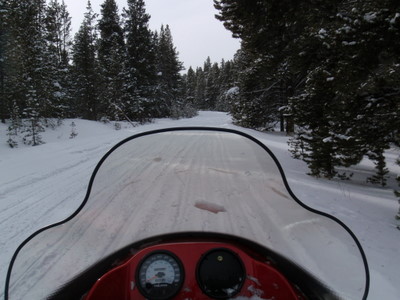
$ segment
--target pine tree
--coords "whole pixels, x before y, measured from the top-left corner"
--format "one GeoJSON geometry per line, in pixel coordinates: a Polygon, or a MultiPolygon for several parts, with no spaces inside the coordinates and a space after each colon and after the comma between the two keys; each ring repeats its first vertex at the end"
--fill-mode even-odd
{"type": "MultiPolygon", "coordinates": [[[[282,115],[280,111],[282,106],[287,105],[288,99],[294,92],[293,86],[286,80],[292,81],[291,74],[281,72],[287,64],[284,58],[293,39],[290,19],[297,13],[298,3],[290,3],[286,1],[231,1],[214,1],[216,7],[219,11],[218,19],[224,22],[225,27],[232,32],[234,37],[242,38],[241,52],[239,56],[241,61],[238,65],[238,88],[237,99],[231,108],[231,112],[235,123],[248,127],[267,129],[272,129],[277,122],[281,121],[282,115]]],[[[301,23],[296,25],[301,27],[301,23]]]]}
{"type": "Polygon", "coordinates": [[[376,162],[378,174],[370,180],[384,185],[385,167],[383,151],[389,147],[390,139],[399,123],[399,94],[397,86],[400,81],[397,74],[398,65],[396,61],[399,51],[398,39],[399,29],[395,15],[388,10],[390,1],[372,2],[350,1],[341,1],[326,23],[306,34],[313,37],[303,44],[314,50],[303,57],[314,56],[312,70],[307,76],[305,93],[293,98],[292,110],[297,123],[305,134],[301,138],[302,132],[294,138],[297,142],[308,145],[311,152],[310,167],[314,169],[313,174],[335,174],[334,167],[342,165],[347,166],[358,163],[365,154],[376,162]],[[320,165],[330,166],[331,171],[320,169],[320,165]],[[313,112],[313,117],[306,116],[313,112]]]}
{"type": "Polygon", "coordinates": [[[237,56],[238,70],[238,83],[237,81],[238,92],[235,103],[231,107],[231,112],[234,122],[245,127],[256,128],[266,130],[273,128],[275,123],[280,119],[278,115],[280,104],[278,94],[279,79],[275,79],[271,77],[266,69],[269,64],[268,60],[262,60],[258,57],[242,49],[237,56]]]}
{"type": "Polygon", "coordinates": [[[5,124],[6,119],[9,115],[8,100],[7,102],[6,95],[5,83],[6,77],[6,61],[7,57],[6,54],[7,46],[7,42],[9,35],[8,29],[9,25],[8,23],[9,5],[8,0],[0,0],[0,121],[5,124]]]}
{"type": "Polygon", "coordinates": [[[35,146],[39,145],[44,143],[40,134],[45,131],[45,129],[41,119],[39,111],[40,111],[40,104],[38,100],[38,96],[35,89],[33,89],[28,91],[26,106],[23,112],[24,120],[24,125],[21,131],[24,134],[23,139],[24,144],[35,146]]]}
{"type": "Polygon", "coordinates": [[[203,71],[206,75],[207,74],[211,71],[212,65],[211,58],[208,56],[206,60],[203,65],[203,71]]]}
{"type": "Polygon", "coordinates": [[[196,81],[195,100],[195,107],[198,109],[206,109],[205,100],[206,79],[206,75],[202,68],[198,67],[195,74],[196,76],[196,81]]]}
{"type": "Polygon", "coordinates": [[[233,99],[232,97],[238,92],[238,88],[235,84],[234,74],[233,61],[226,61],[222,60],[220,65],[219,88],[219,94],[217,98],[216,107],[217,110],[227,112],[231,111],[231,102],[233,99]]]}
{"type": "Polygon", "coordinates": [[[73,67],[72,67],[74,79],[74,99],[75,115],[91,120],[97,120],[99,116],[98,111],[99,105],[97,89],[98,85],[98,64],[96,56],[97,33],[95,26],[95,20],[97,16],[93,12],[90,1],[88,1],[87,10],[82,24],[78,32],[75,37],[75,42],[73,46],[73,67]]]}
{"type": "Polygon", "coordinates": [[[144,122],[148,121],[152,118],[154,110],[155,96],[157,81],[156,63],[155,42],[153,35],[148,26],[150,16],[146,13],[144,0],[127,0],[128,7],[124,10],[125,24],[124,28],[127,52],[127,56],[125,69],[127,78],[125,87],[127,91],[126,109],[130,117],[137,121],[144,122]]]}
{"type": "Polygon", "coordinates": [[[13,87],[17,87],[17,76],[19,64],[18,56],[16,50],[18,46],[17,39],[12,37],[17,37],[17,22],[11,17],[17,13],[13,9],[17,6],[9,0],[2,0],[0,3],[0,80],[0,114],[1,122],[5,123],[8,118],[10,119],[10,124],[8,128],[8,133],[9,138],[7,142],[12,148],[18,145],[17,139],[16,138],[21,127],[20,116],[20,110],[17,104],[17,100],[14,96],[13,87]]]}
{"type": "Polygon", "coordinates": [[[70,125],[71,127],[70,139],[74,139],[78,134],[76,130],[76,124],[73,122],[72,121],[70,125]]]}
{"type": "Polygon", "coordinates": [[[12,148],[16,148],[18,145],[18,135],[22,127],[22,122],[20,118],[19,107],[18,109],[17,105],[15,101],[13,101],[12,108],[10,112],[10,123],[7,130],[8,139],[7,141],[8,145],[12,148]]]}
{"type": "Polygon", "coordinates": [[[286,1],[264,1],[214,0],[215,6],[220,12],[217,16],[234,35],[242,39],[241,60],[239,67],[239,94],[231,113],[237,123],[250,127],[263,127],[274,121],[280,121],[282,131],[286,115],[295,121],[298,129],[292,144],[295,155],[307,161],[313,175],[331,177],[336,175],[335,167],[356,164],[366,155],[376,162],[380,174],[384,170],[381,153],[386,149],[399,127],[399,86],[398,70],[400,17],[397,12],[400,5],[398,1],[389,0],[377,1],[359,1],[347,0],[290,2],[286,1]]]}
{"type": "Polygon", "coordinates": [[[65,5],[63,0],[61,4],[56,0],[51,0],[49,3],[47,8],[45,24],[46,28],[46,39],[47,43],[46,76],[48,84],[47,101],[51,102],[50,109],[47,113],[49,117],[58,118],[60,119],[68,115],[69,111],[68,106],[71,99],[69,68],[69,54],[72,43],[70,35],[71,29],[71,19],[65,5]]]}
{"type": "Polygon", "coordinates": [[[181,104],[182,93],[181,86],[182,85],[180,71],[184,68],[178,57],[178,52],[174,46],[171,32],[169,26],[167,25],[161,27],[157,45],[157,76],[158,82],[157,91],[158,89],[157,98],[157,105],[159,113],[158,117],[167,117],[171,115],[171,109],[175,111],[175,113],[179,113],[179,107],[181,104]]]}
{"type": "Polygon", "coordinates": [[[25,132],[24,142],[28,144],[35,145],[42,143],[40,133],[44,127],[45,122],[46,112],[51,104],[47,101],[47,93],[49,86],[46,76],[46,61],[47,47],[45,37],[45,28],[44,24],[46,4],[44,0],[31,1],[25,0],[23,1],[9,1],[9,36],[6,53],[7,53],[6,63],[7,67],[6,88],[6,98],[8,98],[9,107],[18,108],[18,112],[13,111],[11,117],[20,119],[21,114],[24,119],[22,132],[25,132]]]}
{"type": "Polygon", "coordinates": [[[211,110],[229,111],[230,103],[236,95],[238,91],[235,69],[233,61],[226,61],[222,60],[221,64],[216,63],[212,63],[209,56],[204,63],[203,67],[198,67],[195,72],[192,67],[189,68],[187,73],[184,77],[184,96],[185,102],[198,109],[211,110]]]}
{"type": "Polygon", "coordinates": [[[99,113],[104,117],[110,118],[118,120],[124,117],[122,113],[124,110],[124,74],[125,48],[123,33],[117,7],[115,0],[107,0],[102,4],[101,15],[98,26],[100,35],[98,51],[99,69],[100,74],[99,95],[99,113]]]}
{"type": "Polygon", "coordinates": [[[206,74],[206,80],[205,97],[204,102],[205,100],[205,105],[208,110],[215,110],[216,104],[220,91],[221,88],[220,83],[220,71],[218,63],[213,63],[206,74]]]}
{"type": "Polygon", "coordinates": [[[68,66],[70,49],[72,45],[71,35],[71,18],[68,11],[66,6],[64,0],[61,3],[57,0],[51,0],[48,4],[47,10],[46,17],[47,39],[50,44],[50,46],[55,54],[54,58],[57,64],[61,69],[68,66]]]}
{"type": "Polygon", "coordinates": [[[189,67],[186,77],[185,82],[185,102],[194,105],[195,103],[196,83],[196,76],[195,72],[192,67],[189,67]]]}

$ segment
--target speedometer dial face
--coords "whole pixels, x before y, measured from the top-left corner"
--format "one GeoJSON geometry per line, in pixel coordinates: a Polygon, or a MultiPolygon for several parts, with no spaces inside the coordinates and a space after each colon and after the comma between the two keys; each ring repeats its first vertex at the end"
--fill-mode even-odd
{"type": "Polygon", "coordinates": [[[160,252],[158,251],[150,254],[143,259],[139,265],[137,273],[137,277],[138,287],[141,293],[148,299],[156,299],[154,300],[168,299],[174,296],[182,286],[184,274],[181,262],[179,260],[175,255],[170,252],[164,251],[160,252]]]}

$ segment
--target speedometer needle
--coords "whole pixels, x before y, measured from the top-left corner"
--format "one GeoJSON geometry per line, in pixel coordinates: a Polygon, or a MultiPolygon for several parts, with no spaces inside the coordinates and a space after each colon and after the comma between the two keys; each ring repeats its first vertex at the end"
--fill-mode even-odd
{"type": "Polygon", "coordinates": [[[156,275],[154,276],[153,277],[146,280],[146,282],[149,282],[157,278],[159,276],[156,275]]]}
{"type": "Polygon", "coordinates": [[[152,277],[146,280],[148,282],[153,280],[157,278],[161,278],[165,276],[165,273],[161,272],[158,273],[152,277]]]}

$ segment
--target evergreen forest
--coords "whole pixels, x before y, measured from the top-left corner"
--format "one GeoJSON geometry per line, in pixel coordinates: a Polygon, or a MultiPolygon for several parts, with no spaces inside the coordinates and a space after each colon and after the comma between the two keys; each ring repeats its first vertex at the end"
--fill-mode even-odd
{"type": "Polygon", "coordinates": [[[231,0],[213,0],[218,13],[217,17],[234,36],[241,39],[243,45],[237,56],[237,77],[238,91],[230,111],[236,123],[246,127],[269,130],[278,124],[281,129],[293,135],[290,144],[293,156],[303,160],[308,164],[311,175],[330,178],[337,177],[348,179],[352,175],[338,172],[338,168],[356,165],[366,156],[376,165],[376,173],[368,181],[384,186],[387,180],[388,172],[383,151],[394,145],[400,144],[400,2],[396,0],[335,0],[331,1],[313,0],[302,1],[288,0],[249,1],[231,0]]]}
{"type": "Polygon", "coordinates": [[[0,0],[0,87],[1,91],[0,108],[0,121],[9,125],[8,134],[8,144],[12,147],[18,147],[17,136],[22,136],[25,144],[36,146],[44,142],[39,134],[47,128],[56,126],[66,118],[80,118],[103,121],[127,121],[133,124],[148,122],[155,118],[164,117],[180,118],[193,116],[197,113],[196,109],[184,102],[184,82],[181,73],[183,66],[178,57],[178,53],[174,45],[171,31],[168,25],[163,26],[157,31],[151,31],[148,24],[150,17],[146,12],[144,0],[128,0],[120,15],[115,0],[103,0],[100,15],[95,14],[90,1],[88,1],[84,19],[77,33],[71,37],[71,18],[63,0],[0,0]]]}
{"type": "Polygon", "coordinates": [[[76,36],[71,37],[71,19],[63,0],[0,0],[0,121],[9,125],[8,144],[17,148],[16,136],[22,136],[25,144],[36,145],[43,143],[40,133],[48,127],[55,126],[65,118],[81,118],[106,121],[150,122],[154,118],[166,117],[175,118],[195,116],[198,110],[216,110],[230,113],[236,125],[264,131],[279,130],[290,135],[290,150],[295,158],[302,159],[308,164],[311,176],[350,179],[351,174],[337,170],[358,164],[366,156],[376,165],[376,174],[367,180],[385,187],[388,175],[384,152],[391,146],[400,147],[400,2],[396,0],[264,0],[214,0],[216,18],[242,43],[233,60],[216,62],[206,57],[203,66],[183,70],[169,25],[164,25],[156,32],[151,31],[148,24],[150,16],[146,11],[145,0],[128,0],[120,15],[115,0],[104,0],[100,15],[95,15],[89,0],[84,19],[76,36]]]}

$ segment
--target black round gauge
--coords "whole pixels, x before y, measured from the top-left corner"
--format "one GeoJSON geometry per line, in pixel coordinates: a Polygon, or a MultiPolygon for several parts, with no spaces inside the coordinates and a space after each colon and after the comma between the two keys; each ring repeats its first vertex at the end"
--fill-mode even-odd
{"type": "Polygon", "coordinates": [[[227,249],[221,248],[219,249],[214,249],[204,255],[201,259],[197,267],[197,280],[200,287],[205,294],[211,298],[224,299],[232,297],[239,293],[246,279],[246,272],[243,263],[237,254],[227,249]]]}
{"type": "Polygon", "coordinates": [[[159,300],[170,299],[179,292],[184,280],[184,271],[181,262],[173,253],[166,251],[157,251],[151,253],[142,259],[138,267],[136,275],[136,279],[139,290],[146,299],[155,300],[159,300]]]}

